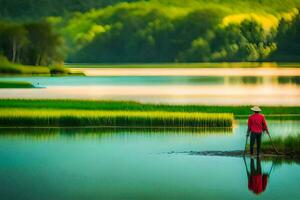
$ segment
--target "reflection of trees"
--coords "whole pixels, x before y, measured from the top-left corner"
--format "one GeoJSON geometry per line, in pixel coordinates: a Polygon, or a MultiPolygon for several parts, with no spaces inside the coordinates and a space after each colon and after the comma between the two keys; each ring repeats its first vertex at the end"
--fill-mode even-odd
{"type": "Polygon", "coordinates": [[[300,77],[298,76],[294,76],[296,77],[278,77],[278,83],[283,84],[295,84],[300,85],[300,77]]]}
{"type": "Polygon", "coordinates": [[[263,77],[247,76],[243,76],[239,77],[225,77],[225,79],[228,78],[228,82],[231,84],[262,84],[263,82],[263,77]]]}
{"type": "Polygon", "coordinates": [[[239,77],[225,77],[224,80],[225,83],[232,84],[241,85],[239,84],[250,85],[255,85],[270,84],[274,85],[285,84],[291,84],[300,85],[300,78],[299,76],[291,77],[280,77],[274,76],[270,77],[254,76],[241,76],[239,77]]]}

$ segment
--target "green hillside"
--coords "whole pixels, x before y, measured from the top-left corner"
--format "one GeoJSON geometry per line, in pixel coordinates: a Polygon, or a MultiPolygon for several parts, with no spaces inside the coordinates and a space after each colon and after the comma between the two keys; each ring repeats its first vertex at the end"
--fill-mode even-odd
{"type": "Polygon", "coordinates": [[[55,32],[62,36],[64,47],[58,49],[64,49],[66,57],[67,62],[101,63],[126,62],[176,62],[243,61],[299,61],[300,39],[299,12],[300,0],[213,0],[176,0],[122,1],[116,0],[106,1],[98,0],[56,1],[45,0],[35,4],[33,0],[22,1],[22,4],[15,0],[0,0],[0,3],[6,1],[0,9],[1,16],[7,19],[24,20],[28,19],[35,20],[45,17],[54,28],[55,32]]]}

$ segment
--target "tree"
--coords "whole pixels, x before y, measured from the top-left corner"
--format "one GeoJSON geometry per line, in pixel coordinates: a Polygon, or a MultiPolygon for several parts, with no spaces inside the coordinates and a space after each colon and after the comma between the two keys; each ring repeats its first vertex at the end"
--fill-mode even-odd
{"type": "Polygon", "coordinates": [[[62,47],[63,45],[63,40],[58,34],[54,32],[52,26],[47,22],[44,21],[35,23],[25,24],[25,28],[27,29],[28,33],[28,38],[30,42],[27,48],[27,57],[26,64],[41,65],[49,65],[58,62],[62,62],[64,56],[62,47]]]}
{"type": "Polygon", "coordinates": [[[2,27],[0,31],[1,41],[1,48],[4,53],[4,54],[10,61],[14,63],[18,61],[19,63],[20,61],[21,51],[28,43],[27,35],[27,31],[22,25],[13,23],[1,23],[1,27],[2,27]]]}

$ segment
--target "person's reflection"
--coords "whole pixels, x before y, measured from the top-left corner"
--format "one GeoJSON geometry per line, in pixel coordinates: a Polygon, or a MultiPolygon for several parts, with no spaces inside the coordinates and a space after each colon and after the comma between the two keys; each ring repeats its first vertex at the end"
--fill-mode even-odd
{"type": "Polygon", "coordinates": [[[261,164],[260,158],[258,157],[256,161],[256,165],[255,167],[255,162],[253,158],[251,158],[250,168],[250,172],[249,172],[246,164],[246,167],[248,179],[248,189],[254,193],[258,195],[265,191],[267,186],[268,182],[269,173],[262,173],[261,164]]]}

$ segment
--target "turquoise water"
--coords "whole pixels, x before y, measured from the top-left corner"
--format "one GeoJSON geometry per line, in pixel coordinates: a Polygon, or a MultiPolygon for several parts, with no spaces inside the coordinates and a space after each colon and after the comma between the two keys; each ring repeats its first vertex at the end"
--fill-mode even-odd
{"type": "MultiPolygon", "coordinates": [[[[70,130],[54,129],[48,130],[0,129],[0,193],[1,199],[136,199],[271,199],[300,199],[299,185],[300,181],[300,164],[290,163],[275,164],[271,161],[261,161],[262,171],[267,172],[273,167],[266,190],[258,196],[248,189],[248,180],[244,163],[242,158],[224,157],[210,157],[191,155],[179,152],[192,151],[221,150],[239,150],[244,148],[246,125],[244,121],[240,121],[232,132],[213,131],[199,132],[193,132],[185,131],[181,132],[167,131],[149,132],[145,130],[136,130],[132,131],[124,130],[112,131],[74,129],[70,130]]],[[[273,137],[300,134],[300,121],[269,121],[270,130],[273,137]]],[[[248,167],[251,161],[247,159],[248,167]]]]}
{"type": "Polygon", "coordinates": [[[127,85],[131,86],[138,85],[146,85],[144,86],[153,85],[220,85],[233,85],[231,86],[240,85],[291,85],[300,86],[300,76],[292,76],[280,77],[276,76],[268,77],[257,77],[249,75],[249,76],[184,76],[82,76],[78,77],[74,76],[68,77],[0,77],[0,81],[26,81],[38,86],[38,85],[46,87],[57,86],[92,86],[111,85],[118,86],[127,85]]]}

